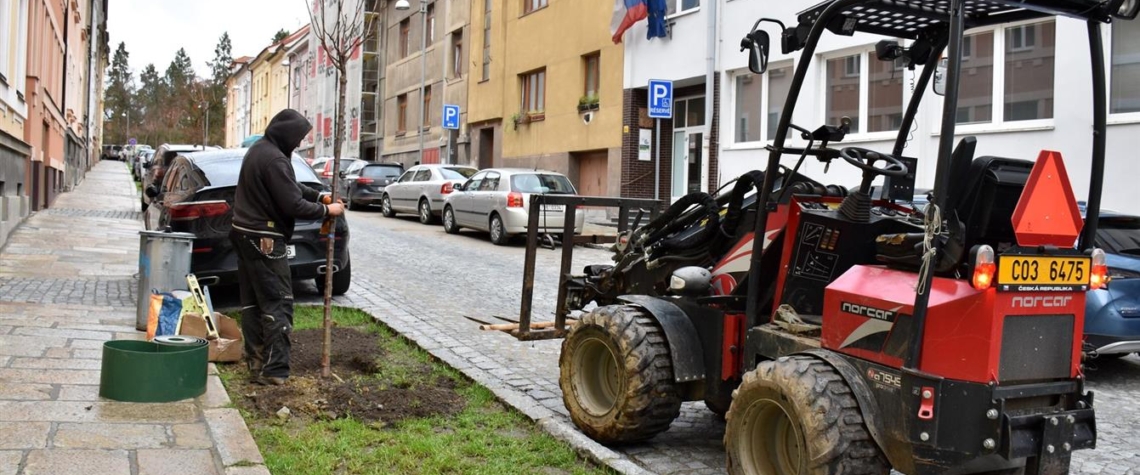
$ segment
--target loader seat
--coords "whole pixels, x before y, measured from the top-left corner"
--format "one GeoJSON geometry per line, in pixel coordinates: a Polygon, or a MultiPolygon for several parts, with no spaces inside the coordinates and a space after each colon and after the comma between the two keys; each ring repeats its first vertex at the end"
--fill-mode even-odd
{"type": "MultiPolygon", "coordinates": [[[[956,203],[951,205],[963,227],[964,248],[968,251],[971,247],[981,244],[988,244],[998,252],[1017,243],[1012,224],[1012,217],[1033,166],[1033,161],[1000,157],[986,156],[974,160],[966,177],[966,186],[956,203]]],[[[951,217],[946,212],[943,217],[951,217]]]]}

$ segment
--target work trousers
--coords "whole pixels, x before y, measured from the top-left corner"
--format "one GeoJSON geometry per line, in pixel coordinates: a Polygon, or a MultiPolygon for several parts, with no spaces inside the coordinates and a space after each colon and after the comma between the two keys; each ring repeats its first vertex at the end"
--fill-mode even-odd
{"type": "Polygon", "coordinates": [[[281,238],[273,238],[272,252],[263,253],[259,245],[261,237],[232,231],[230,237],[239,258],[238,273],[241,306],[241,322],[247,363],[254,376],[265,377],[287,378],[290,373],[290,336],[293,325],[293,300],[292,285],[286,250],[286,242],[281,238]]]}

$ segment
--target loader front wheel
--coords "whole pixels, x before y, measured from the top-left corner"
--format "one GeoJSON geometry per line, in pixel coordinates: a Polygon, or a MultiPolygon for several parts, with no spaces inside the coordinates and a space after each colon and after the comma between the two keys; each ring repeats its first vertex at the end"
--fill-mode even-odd
{"type": "Polygon", "coordinates": [[[889,473],[890,467],[869,434],[850,388],[836,370],[821,360],[804,356],[794,356],[760,363],[756,369],[746,374],[735,393],[728,415],[724,441],[727,454],[729,474],[737,475],[830,475],[834,474],[883,475],[889,473]]]}
{"type": "Polygon", "coordinates": [[[667,429],[680,412],[681,399],[674,381],[672,363],[663,331],[653,318],[637,307],[616,305],[598,308],[585,314],[571,330],[563,343],[560,359],[560,383],[565,404],[574,423],[589,437],[603,443],[622,443],[648,439],[667,429]]]}

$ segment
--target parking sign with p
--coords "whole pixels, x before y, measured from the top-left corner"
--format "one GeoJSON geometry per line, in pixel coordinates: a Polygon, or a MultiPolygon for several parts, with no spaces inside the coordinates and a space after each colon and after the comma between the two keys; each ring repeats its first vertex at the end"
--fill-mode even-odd
{"type": "Polygon", "coordinates": [[[443,129],[458,130],[460,127],[460,109],[458,105],[444,105],[443,110],[443,129]]]}
{"type": "Polygon", "coordinates": [[[649,101],[648,114],[650,118],[661,119],[671,119],[673,116],[673,86],[672,81],[664,80],[650,80],[648,85],[649,91],[649,101]]]}

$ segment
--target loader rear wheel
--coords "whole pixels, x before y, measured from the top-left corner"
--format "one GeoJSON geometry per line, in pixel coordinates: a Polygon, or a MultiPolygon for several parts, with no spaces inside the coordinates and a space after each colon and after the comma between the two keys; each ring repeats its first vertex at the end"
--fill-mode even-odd
{"type": "Polygon", "coordinates": [[[565,404],[574,423],[589,437],[603,443],[633,442],[648,439],[665,430],[680,413],[681,399],[674,381],[672,363],[663,331],[653,318],[637,307],[616,305],[598,308],[584,315],[571,330],[563,343],[560,359],[560,383],[565,404]]]}
{"type": "Polygon", "coordinates": [[[882,475],[889,473],[890,467],[867,431],[861,412],[847,384],[834,368],[813,357],[794,356],[760,363],[756,369],[746,374],[735,393],[727,418],[725,438],[729,473],[735,475],[829,475],[833,474],[882,475]]]}

